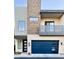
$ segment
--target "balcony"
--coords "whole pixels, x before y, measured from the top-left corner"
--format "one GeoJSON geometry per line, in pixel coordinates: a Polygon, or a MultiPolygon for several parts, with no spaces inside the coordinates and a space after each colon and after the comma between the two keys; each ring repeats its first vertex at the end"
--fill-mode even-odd
{"type": "Polygon", "coordinates": [[[58,35],[56,36],[64,35],[64,25],[54,25],[53,27],[49,26],[41,25],[40,28],[39,35],[58,35]]]}
{"type": "Polygon", "coordinates": [[[14,38],[19,39],[26,39],[27,34],[27,30],[23,31],[19,31],[18,28],[15,28],[14,33],[14,38]]]}

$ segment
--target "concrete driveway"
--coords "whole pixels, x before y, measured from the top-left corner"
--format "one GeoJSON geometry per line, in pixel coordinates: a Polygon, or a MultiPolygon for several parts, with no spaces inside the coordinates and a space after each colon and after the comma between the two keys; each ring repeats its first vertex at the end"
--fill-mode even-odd
{"type": "Polygon", "coordinates": [[[13,59],[64,59],[64,57],[16,57],[13,59]]]}

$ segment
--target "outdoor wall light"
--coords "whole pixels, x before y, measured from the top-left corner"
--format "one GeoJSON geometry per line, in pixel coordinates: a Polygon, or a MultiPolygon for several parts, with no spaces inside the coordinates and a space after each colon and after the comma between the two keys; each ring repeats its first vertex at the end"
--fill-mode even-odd
{"type": "Polygon", "coordinates": [[[30,51],[29,53],[28,51],[28,55],[31,55],[30,51]]]}
{"type": "Polygon", "coordinates": [[[63,45],[63,42],[59,43],[62,45],[63,45]]]}

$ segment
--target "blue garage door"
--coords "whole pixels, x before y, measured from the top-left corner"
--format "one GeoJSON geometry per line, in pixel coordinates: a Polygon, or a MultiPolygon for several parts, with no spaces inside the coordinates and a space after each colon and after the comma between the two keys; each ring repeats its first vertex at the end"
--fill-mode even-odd
{"type": "Polygon", "coordinates": [[[58,54],[59,42],[58,40],[32,40],[32,53],[35,54],[58,54]]]}

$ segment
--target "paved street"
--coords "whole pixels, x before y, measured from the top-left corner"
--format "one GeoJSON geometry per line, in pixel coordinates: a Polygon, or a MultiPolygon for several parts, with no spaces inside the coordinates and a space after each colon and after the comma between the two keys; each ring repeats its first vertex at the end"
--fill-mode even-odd
{"type": "Polygon", "coordinates": [[[65,59],[62,57],[32,57],[34,58],[30,57],[17,57],[13,59],[65,59]]]}

